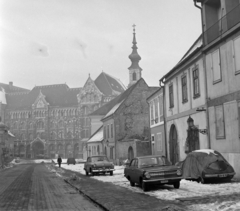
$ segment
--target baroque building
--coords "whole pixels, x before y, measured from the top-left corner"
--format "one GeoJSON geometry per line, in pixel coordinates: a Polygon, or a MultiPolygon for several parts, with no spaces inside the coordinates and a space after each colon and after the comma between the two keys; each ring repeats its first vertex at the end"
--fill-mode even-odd
{"type": "Polygon", "coordinates": [[[117,79],[103,72],[94,80],[89,76],[84,86],[80,88],[70,88],[65,84],[60,84],[41,86],[36,86],[31,90],[24,89],[14,86],[12,82],[8,84],[0,83],[1,90],[0,91],[0,112],[4,122],[15,136],[13,156],[32,158],[55,158],[56,155],[60,155],[65,158],[69,157],[82,158],[84,145],[90,136],[91,132],[91,123],[88,114],[94,111],[117,96],[125,90],[125,86],[117,79]]]}

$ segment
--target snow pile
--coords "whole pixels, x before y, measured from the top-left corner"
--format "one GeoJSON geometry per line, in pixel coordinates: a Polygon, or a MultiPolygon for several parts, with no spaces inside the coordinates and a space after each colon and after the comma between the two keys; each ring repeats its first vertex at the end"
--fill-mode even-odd
{"type": "MultiPolygon", "coordinates": [[[[199,201],[198,203],[189,204],[189,207],[192,210],[223,210],[223,211],[232,209],[233,210],[240,209],[240,182],[225,183],[211,184],[203,184],[195,182],[185,180],[181,180],[180,189],[174,189],[172,185],[152,186],[150,191],[144,193],[145,194],[161,199],[166,200],[177,200],[185,198],[187,199],[182,202],[188,204],[188,199],[195,197],[200,199],[204,202],[199,201]],[[208,200],[207,204],[204,200],[208,200]],[[236,198],[239,198],[237,201],[236,198]]],[[[108,174],[94,176],[90,177],[104,182],[111,182],[116,185],[124,187],[134,192],[138,192],[143,193],[143,190],[139,186],[131,187],[129,182],[124,176],[124,166],[115,166],[115,170],[113,176],[111,176],[108,174]]],[[[63,164],[62,168],[77,172],[82,174],[86,174],[83,168],[84,164],[69,165],[63,164]]]]}

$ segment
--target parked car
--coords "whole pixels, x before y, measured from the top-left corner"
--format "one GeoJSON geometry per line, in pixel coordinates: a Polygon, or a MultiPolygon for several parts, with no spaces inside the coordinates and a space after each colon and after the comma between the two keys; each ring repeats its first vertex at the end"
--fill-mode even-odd
{"type": "Polygon", "coordinates": [[[76,162],[75,158],[68,158],[67,161],[68,166],[70,164],[74,164],[75,166],[76,162]]]}
{"type": "Polygon", "coordinates": [[[186,160],[176,163],[176,166],[178,166],[182,168],[183,174],[183,178],[189,180],[191,180],[199,182],[204,183],[207,181],[226,181],[230,181],[233,177],[235,174],[235,172],[233,168],[222,155],[218,152],[214,150],[210,149],[204,149],[200,150],[196,150],[189,153],[185,159],[186,160]]]}
{"type": "Polygon", "coordinates": [[[89,175],[89,172],[92,175],[94,175],[98,173],[104,173],[102,174],[109,173],[112,177],[114,169],[114,165],[111,161],[110,163],[108,159],[106,156],[91,156],[93,157],[88,157],[87,160],[84,165],[84,169],[86,173],[86,175],[89,175]]]}
{"type": "Polygon", "coordinates": [[[129,164],[125,167],[124,171],[124,175],[129,181],[131,186],[135,186],[135,183],[139,184],[143,191],[147,191],[149,187],[150,184],[161,184],[159,185],[170,184],[174,186],[177,190],[180,186],[180,182],[182,178],[182,172],[180,167],[172,165],[171,163],[166,157],[158,155],[150,155],[152,156],[147,156],[137,157],[131,160],[129,164]]]}

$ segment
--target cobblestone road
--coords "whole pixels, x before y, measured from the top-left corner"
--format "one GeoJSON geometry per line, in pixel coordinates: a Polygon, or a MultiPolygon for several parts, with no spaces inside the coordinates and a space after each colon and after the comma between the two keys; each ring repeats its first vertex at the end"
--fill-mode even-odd
{"type": "Polygon", "coordinates": [[[134,192],[123,187],[118,186],[111,183],[102,182],[78,173],[73,173],[73,172],[56,167],[52,166],[48,166],[49,170],[53,172],[54,171],[58,174],[63,176],[68,183],[77,188],[81,192],[102,206],[105,210],[112,211],[185,211],[187,210],[186,206],[181,203],[177,203],[173,201],[162,200],[145,194],[141,193],[134,192]],[[72,175],[76,175],[74,176],[71,178],[72,175]]]}
{"type": "Polygon", "coordinates": [[[42,211],[83,211],[98,211],[102,210],[90,201],[80,194],[74,189],[67,184],[60,178],[48,170],[45,165],[41,164],[35,164],[30,165],[20,165],[10,169],[6,169],[0,172],[0,211],[24,211],[26,210],[33,211],[37,210],[42,211]]]}

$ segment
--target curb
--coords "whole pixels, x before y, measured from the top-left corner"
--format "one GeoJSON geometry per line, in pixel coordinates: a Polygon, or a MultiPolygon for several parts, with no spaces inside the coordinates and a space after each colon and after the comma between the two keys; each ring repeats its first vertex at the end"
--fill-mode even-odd
{"type": "Polygon", "coordinates": [[[104,206],[93,199],[88,195],[83,192],[78,188],[76,187],[72,184],[66,179],[63,180],[72,187],[76,189],[80,194],[84,196],[92,202],[101,208],[105,211],[111,211],[108,209],[104,206]]]}

